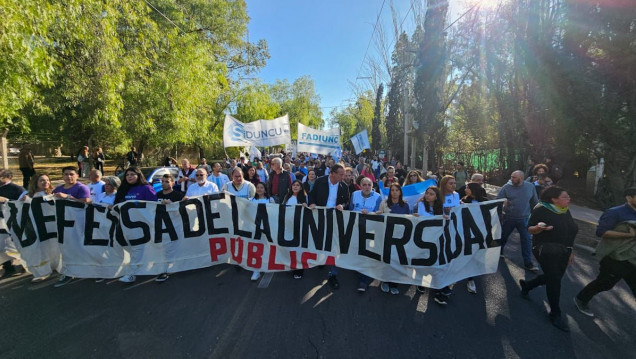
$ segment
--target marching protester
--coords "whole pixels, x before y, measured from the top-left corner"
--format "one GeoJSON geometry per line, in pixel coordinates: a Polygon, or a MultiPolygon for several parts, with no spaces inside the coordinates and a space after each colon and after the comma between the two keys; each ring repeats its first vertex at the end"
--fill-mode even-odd
{"type": "Polygon", "coordinates": [[[351,194],[352,194],[356,191],[361,189],[359,185],[357,185],[355,181],[354,170],[350,167],[345,167],[345,174],[343,179],[343,183],[348,187],[350,195],[351,194]]]}
{"type": "Polygon", "coordinates": [[[403,187],[404,186],[422,182],[426,181],[422,177],[418,171],[412,170],[410,171],[409,171],[403,183],[403,187]]]}
{"type": "Polygon", "coordinates": [[[228,182],[230,182],[229,176],[221,172],[222,168],[220,163],[216,162],[212,164],[212,173],[207,177],[208,181],[214,182],[219,189],[224,187],[223,186],[228,182]]]}
{"type": "MultiPolygon", "coordinates": [[[[486,198],[487,198],[487,193],[485,189],[483,188],[484,182],[484,178],[483,174],[478,173],[474,173],[471,177],[469,181],[469,183],[476,183],[480,185],[480,187],[481,197],[486,198]]],[[[465,190],[467,185],[463,185],[465,186],[460,187],[457,191],[461,199],[462,198],[466,196],[465,190]]]]}
{"type": "Polygon", "coordinates": [[[130,167],[124,171],[124,180],[116,193],[115,204],[130,200],[142,201],[157,201],[156,193],[154,189],[146,180],[138,167],[130,167]]]}
{"type": "MultiPolygon", "coordinates": [[[[413,215],[417,217],[428,217],[443,214],[443,205],[440,192],[437,186],[429,186],[420,200],[416,204],[413,211],[413,215]]],[[[418,292],[423,293],[425,289],[423,286],[417,286],[418,292]]],[[[444,297],[439,299],[445,299],[444,297]]]]}
{"type": "Polygon", "coordinates": [[[275,203],[275,200],[271,197],[269,195],[267,191],[266,185],[264,182],[260,182],[255,185],[255,194],[251,201],[257,203],[265,203],[263,204],[271,203],[275,203]]]}
{"type": "Polygon", "coordinates": [[[555,186],[544,190],[541,196],[541,201],[533,210],[528,222],[528,230],[533,236],[533,251],[543,270],[542,274],[529,281],[519,280],[522,297],[527,298],[530,291],[538,286],[545,285],[550,309],[549,317],[553,325],[559,329],[568,332],[569,328],[566,318],[562,315],[559,303],[560,299],[562,278],[568,266],[573,260],[573,246],[575,237],[578,231],[578,227],[574,221],[568,208],[570,201],[569,195],[563,188],[555,186]]]}
{"type": "Polygon", "coordinates": [[[163,204],[168,204],[177,202],[181,201],[186,194],[180,191],[174,190],[175,180],[172,174],[167,173],[162,176],[161,181],[161,190],[157,194],[157,199],[163,204]]]}
{"type": "Polygon", "coordinates": [[[503,210],[503,217],[501,243],[501,255],[503,258],[504,248],[508,238],[512,232],[516,229],[519,234],[522,254],[525,268],[530,271],[536,272],[539,268],[534,265],[532,259],[532,245],[530,235],[527,228],[528,220],[532,208],[537,205],[538,201],[536,190],[532,184],[523,180],[523,171],[517,170],[512,173],[509,182],[503,186],[497,196],[497,199],[505,199],[503,210]]]}
{"type": "MultiPolygon", "coordinates": [[[[316,206],[324,206],[330,208],[334,208],[338,210],[343,210],[349,203],[349,192],[347,186],[342,181],[344,174],[344,169],[340,164],[335,164],[330,170],[329,176],[324,176],[317,179],[313,189],[309,194],[309,205],[312,209],[316,206]]],[[[337,278],[338,270],[337,266],[331,266],[328,275],[328,281],[332,289],[338,289],[340,285],[337,278]]]]}
{"type": "MultiPolygon", "coordinates": [[[[131,200],[140,201],[157,201],[157,196],[153,187],[149,185],[138,167],[129,167],[124,173],[124,180],[115,195],[115,199],[114,203],[116,204],[131,200]]],[[[136,275],[125,275],[119,279],[120,282],[131,283],[136,280],[136,275]]]]}
{"type": "MultiPolygon", "coordinates": [[[[460,201],[463,203],[475,203],[484,202],[488,200],[484,195],[484,191],[480,184],[475,182],[469,182],[465,187],[465,194],[460,201]]],[[[477,292],[476,285],[473,277],[469,277],[467,281],[467,289],[469,293],[476,294],[477,292]]]]}
{"type": "Polygon", "coordinates": [[[238,197],[249,199],[253,198],[255,194],[255,187],[251,182],[244,180],[242,171],[240,167],[235,167],[231,174],[231,182],[226,183],[221,190],[224,192],[228,192],[238,197]]]}
{"type": "Polygon", "coordinates": [[[305,192],[310,193],[313,188],[315,184],[316,176],[316,171],[313,169],[309,169],[308,172],[307,176],[305,177],[303,185],[305,192]]]}
{"type": "Polygon", "coordinates": [[[96,169],[92,169],[89,174],[89,182],[88,186],[90,191],[91,201],[93,201],[96,195],[104,191],[104,181],[102,181],[102,172],[96,169]]]}
{"type": "MultiPolygon", "coordinates": [[[[292,183],[286,195],[283,200],[283,203],[288,206],[305,205],[307,204],[307,196],[303,188],[303,184],[300,180],[296,180],[292,182],[292,183]]],[[[293,275],[294,279],[301,279],[304,274],[304,269],[297,269],[293,271],[293,275]]]]}
{"type": "Polygon", "coordinates": [[[596,249],[596,254],[600,261],[599,273],[597,278],[584,287],[574,298],[574,303],[580,312],[590,317],[595,316],[589,307],[589,303],[597,294],[611,289],[623,278],[636,298],[636,187],[630,187],[623,192],[626,202],[622,205],[608,209],[600,218],[596,231],[596,235],[602,238],[596,249]]]}
{"type": "MultiPolygon", "coordinates": [[[[395,182],[390,185],[389,197],[386,200],[382,202],[377,212],[379,214],[393,213],[394,214],[401,214],[405,215],[411,212],[409,204],[403,200],[403,194],[401,186],[395,182]]],[[[387,293],[389,292],[394,295],[400,294],[397,283],[389,282],[382,282],[380,287],[383,293],[387,293]]]]}
{"type": "Polygon", "coordinates": [[[184,199],[190,198],[191,197],[207,195],[219,192],[219,189],[214,182],[210,182],[207,178],[208,177],[207,172],[204,168],[196,169],[194,173],[195,183],[188,186],[184,199]]]}
{"type": "Polygon", "coordinates": [[[254,185],[259,182],[260,182],[260,179],[258,175],[257,176],[256,167],[255,169],[252,165],[251,167],[249,167],[247,172],[247,176],[245,176],[245,180],[246,180],[254,185]]]}
{"type": "MultiPolygon", "coordinates": [[[[358,190],[352,193],[349,208],[350,210],[364,214],[373,213],[378,211],[382,202],[382,196],[377,192],[373,191],[373,184],[369,178],[363,177],[360,183],[361,190],[358,190]]],[[[357,292],[364,292],[366,291],[371,280],[371,278],[359,272],[358,278],[359,282],[357,292]]]]}
{"type": "Polygon", "coordinates": [[[389,187],[394,183],[399,183],[399,181],[397,177],[395,177],[395,169],[393,166],[389,166],[386,171],[386,174],[380,177],[380,178],[383,182],[384,187],[389,187]]]}
{"type": "MultiPolygon", "coordinates": [[[[12,181],[13,175],[12,171],[3,168],[0,172],[0,202],[5,202],[13,200],[18,200],[25,192],[24,188],[13,183],[12,181]]],[[[14,265],[12,263],[12,259],[7,259],[3,254],[3,258],[5,261],[1,264],[4,270],[3,277],[11,276],[17,273],[14,265]]]]}
{"type": "MultiPolygon", "coordinates": [[[[161,180],[161,184],[162,190],[157,193],[157,198],[160,203],[164,205],[181,201],[184,198],[185,194],[180,191],[174,190],[175,180],[172,174],[167,173],[162,176],[161,180]]],[[[169,278],[169,274],[165,272],[158,275],[155,279],[156,282],[165,282],[169,278]]]]}
{"type": "Polygon", "coordinates": [[[366,163],[362,171],[361,170],[360,175],[364,176],[368,178],[374,183],[376,182],[376,178],[373,172],[372,166],[370,163],[366,163]]]}
{"type": "MultiPolygon", "coordinates": [[[[53,190],[53,193],[56,198],[73,200],[79,202],[90,203],[90,189],[85,185],[77,181],[78,177],[77,168],[72,166],[67,166],[62,169],[64,183],[53,190]]],[[[54,286],[55,287],[61,287],[71,282],[75,278],[68,276],[62,275],[54,286]]]]}
{"type": "Polygon", "coordinates": [[[189,160],[184,158],[181,162],[182,165],[180,169],[177,182],[181,187],[181,192],[186,193],[190,184],[197,182],[195,175],[196,170],[197,169],[190,165],[189,160]]]}
{"type": "Polygon", "coordinates": [[[120,179],[116,176],[108,176],[104,178],[104,191],[97,194],[91,202],[97,204],[108,206],[113,206],[115,202],[116,193],[121,183],[120,179]]]}
{"type": "Polygon", "coordinates": [[[40,173],[34,175],[30,181],[26,196],[22,198],[28,197],[32,198],[41,197],[52,194],[53,190],[49,175],[45,173],[40,173]]]}
{"type": "Polygon", "coordinates": [[[277,157],[271,160],[271,164],[272,170],[269,176],[267,184],[267,190],[270,195],[275,199],[276,203],[283,203],[284,198],[287,193],[292,181],[290,174],[282,168],[282,160],[277,157]]]}
{"type": "MultiPolygon", "coordinates": [[[[443,217],[448,220],[452,208],[460,205],[460,199],[458,193],[455,192],[456,182],[454,177],[450,175],[445,175],[439,180],[440,196],[442,200],[443,217]]],[[[450,296],[453,292],[450,286],[446,286],[440,290],[436,290],[434,296],[434,301],[441,305],[446,305],[450,296]]]]}
{"type": "MultiPolygon", "coordinates": [[[[258,161],[258,162],[256,166],[256,172],[258,176],[260,182],[267,183],[269,175],[267,170],[265,169],[262,161],[258,161]]],[[[306,176],[306,171],[305,174],[306,176]]]]}
{"type": "Polygon", "coordinates": [[[197,167],[198,168],[204,168],[208,174],[212,172],[212,168],[207,162],[206,158],[201,158],[197,167]]]}

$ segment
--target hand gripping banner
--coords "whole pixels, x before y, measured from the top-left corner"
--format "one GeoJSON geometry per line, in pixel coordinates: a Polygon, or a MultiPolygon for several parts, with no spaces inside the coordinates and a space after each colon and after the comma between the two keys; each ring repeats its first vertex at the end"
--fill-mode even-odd
{"type": "Polygon", "coordinates": [[[378,280],[440,288],[465,278],[495,272],[499,261],[501,231],[498,214],[502,200],[454,207],[448,220],[440,216],[421,218],[411,216],[363,214],[330,208],[258,204],[223,193],[166,205],[153,202],[129,201],[110,208],[64,200],[55,200],[51,197],[1,204],[0,237],[10,235],[25,267],[36,276],[44,276],[55,270],[68,276],[91,278],[114,278],[128,274],[153,275],[183,271],[226,263],[264,272],[278,272],[327,264],[358,271],[378,280]]]}

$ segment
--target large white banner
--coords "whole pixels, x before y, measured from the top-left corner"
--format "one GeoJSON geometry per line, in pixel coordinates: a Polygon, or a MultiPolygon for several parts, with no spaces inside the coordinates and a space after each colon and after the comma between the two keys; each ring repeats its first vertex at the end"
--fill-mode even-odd
{"type": "Polygon", "coordinates": [[[289,120],[287,115],[271,120],[259,120],[248,123],[243,123],[229,115],[226,115],[224,125],[223,139],[224,147],[252,147],[250,146],[263,147],[272,146],[291,143],[291,136],[289,120]]]}
{"type": "Polygon", "coordinates": [[[326,130],[317,130],[299,123],[298,122],[297,147],[297,152],[304,152],[328,155],[340,148],[340,128],[334,128],[326,130]]]}
{"type": "Polygon", "coordinates": [[[361,153],[364,149],[371,149],[367,131],[366,129],[351,137],[351,141],[356,153],[357,154],[361,153]]]}
{"type": "Polygon", "coordinates": [[[112,209],[70,201],[37,198],[30,202],[15,201],[2,205],[1,212],[7,229],[0,224],[0,232],[9,233],[27,269],[36,276],[46,275],[55,270],[68,276],[90,278],[113,278],[128,274],[155,275],[206,267],[222,263],[236,264],[248,269],[266,272],[286,271],[326,264],[358,271],[378,280],[440,288],[465,278],[495,272],[499,261],[499,240],[501,231],[497,212],[502,200],[460,206],[453,209],[448,220],[441,217],[419,218],[410,216],[363,214],[332,209],[270,204],[258,204],[226,194],[216,194],[167,205],[142,201],[130,201],[116,206],[112,209]]]}

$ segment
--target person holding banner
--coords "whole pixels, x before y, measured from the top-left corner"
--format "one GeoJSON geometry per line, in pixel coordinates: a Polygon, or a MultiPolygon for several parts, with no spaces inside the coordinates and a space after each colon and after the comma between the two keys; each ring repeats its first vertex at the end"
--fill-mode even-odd
{"type": "MultiPolygon", "coordinates": [[[[5,202],[19,199],[25,191],[24,188],[12,182],[13,175],[12,171],[3,168],[0,172],[0,202],[5,202]]],[[[3,260],[2,266],[4,269],[3,277],[7,277],[16,274],[16,270],[12,262],[12,258],[2,252],[0,256],[3,260]]]]}
{"type": "Polygon", "coordinates": [[[316,172],[313,168],[309,170],[307,175],[304,179],[303,187],[306,193],[307,193],[311,192],[315,184],[316,178],[317,178],[316,173],[316,172]]]}
{"type": "Polygon", "coordinates": [[[266,184],[264,182],[260,182],[255,185],[255,194],[251,201],[257,203],[261,203],[265,204],[270,203],[275,203],[274,199],[270,197],[268,193],[267,192],[266,184]]]}
{"type": "MultiPolygon", "coordinates": [[[[283,203],[288,206],[305,205],[307,204],[307,196],[303,188],[303,183],[299,180],[295,180],[290,187],[288,192],[284,198],[283,203]]],[[[294,279],[301,279],[304,274],[304,269],[298,269],[293,271],[293,275],[294,279]]]]}
{"type": "Polygon", "coordinates": [[[240,167],[235,167],[231,173],[232,181],[227,183],[223,186],[222,191],[230,193],[237,197],[248,199],[248,200],[254,197],[255,193],[255,189],[254,185],[250,182],[244,180],[243,176],[243,172],[240,167]]]}
{"type": "MultiPolygon", "coordinates": [[[[389,213],[407,215],[405,214],[410,214],[410,207],[408,203],[403,200],[403,194],[401,186],[395,182],[390,185],[389,197],[381,203],[377,212],[379,214],[384,214],[389,213]]],[[[380,286],[382,292],[386,293],[390,292],[393,296],[399,294],[398,284],[393,282],[382,282],[380,286]]]]}
{"type": "MultiPolygon", "coordinates": [[[[309,194],[309,205],[312,210],[316,206],[324,206],[330,208],[334,208],[338,210],[342,210],[349,204],[350,196],[347,186],[342,181],[344,174],[344,169],[340,164],[335,164],[330,170],[329,176],[324,176],[317,179],[313,189],[309,194]]],[[[328,282],[333,289],[339,289],[339,284],[337,277],[338,271],[337,267],[333,266],[329,269],[328,282]]]]}
{"type": "Polygon", "coordinates": [[[29,184],[26,196],[22,196],[23,199],[27,197],[34,198],[39,197],[43,197],[47,195],[52,194],[53,188],[50,181],[48,174],[44,173],[40,173],[33,176],[29,184]]]}
{"type": "Polygon", "coordinates": [[[129,167],[124,174],[124,180],[115,197],[115,204],[130,200],[142,201],[151,201],[156,202],[157,198],[156,193],[153,187],[149,185],[138,167],[129,167]]]}
{"type": "Polygon", "coordinates": [[[161,204],[168,204],[181,201],[185,195],[183,192],[175,190],[174,189],[175,180],[172,174],[167,173],[162,176],[161,180],[161,184],[162,190],[157,193],[157,197],[161,204]]]}
{"type": "MultiPolygon", "coordinates": [[[[373,191],[373,184],[369,178],[363,177],[360,184],[362,189],[352,192],[350,204],[348,209],[352,211],[358,212],[363,214],[374,213],[378,211],[382,202],[382,196],[377,192],[373,191]]],[[[371,281],[371,278],[359,272],[358,277],[359,281],[358,292],[365,293],[368,286],[371,281]]]]}
{"type": "MultiPolygon", "coordinates": [[[[464,186],[465,195],[461,200],[462,203],[476,203],[488,201],[484,194],[485,192],[479,183],[474,182],[470,182],[464,186]]],[[[467,289],[469,293],[476,294],[477,292],[476,285],[473,277],[469,277],[467,283],[467,289]]]]}
{"type": "MultiPolygon", "coordinates": [[[[443,215],[446,220],[449,220],[449,216],[452,208],[460,205],[460,199],[458,194],[455,190],[456,184],[455,178],[451,175],[444,175],[439,182],[440,194],[443,201],[442,207],[443,209],[443,215]]],[[[446,286],[440,290],[436,290],[434,297],[434,299],[438,304],[443,305],[448,304],[448,299],[452,293],[450,286],[446,286]]]]}
{"type": "MultiPolygon", "coordinates": [[[[207,171],[203,168],[198,168],[195,172],[196,183],[189,186],[184,199],[191,197],[207,195],[220,192],[216,184],[207,180],[207,171]]],[[[231,172],[234,173],[234,171],[231,172]]]]}

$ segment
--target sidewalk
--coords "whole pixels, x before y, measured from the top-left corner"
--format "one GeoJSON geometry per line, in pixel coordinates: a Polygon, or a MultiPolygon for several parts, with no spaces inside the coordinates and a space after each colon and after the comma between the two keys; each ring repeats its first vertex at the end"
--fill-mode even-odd
{"type": "MultiPolygon", "coordinates": [[[[597,225],[602,212],[600,211],[581,206],[570,204],[569,208],[574,219],[594,225],[597,225]]],[[[483,187],[485,188],[489,198],[495,198],[497,195],[501,187],[488,184],[483,187]]]]}

